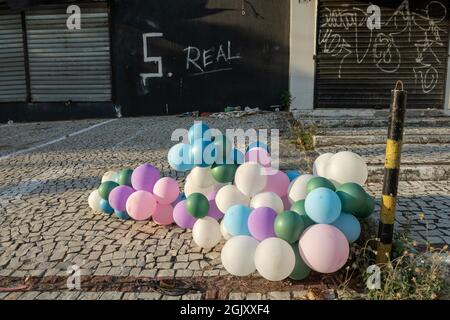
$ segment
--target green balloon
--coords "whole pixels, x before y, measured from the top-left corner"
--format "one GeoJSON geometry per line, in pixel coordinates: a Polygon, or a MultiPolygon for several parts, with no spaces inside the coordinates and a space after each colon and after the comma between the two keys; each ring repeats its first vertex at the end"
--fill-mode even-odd
{"type": "Polygon", "coordinates": [[[296,242],[290,245],[294,251],[295,257],[295,265],[294,269],[290,275],[289,277],[294,280],[302,280],[308,277],[311,271],[311,269],[306,265],[301,257],[299,250],[298,242],[296,242]]]}
{"type": "Polygon", "coordinates": [[[208,215],[209,207],[209,203],[207,197],[200,193],[194,193],[190,195],[189,195],[186,200],[186,208],[189,214],[196,218],[203,218],[208,215]]]}
{"type": "Polygon", "coordinates": [[[129,169],[124,169],[119,172],[119,174],[118,181],[119,185],[123,185],[132,186],[131,180],[131,176],[133,172],[133,170],[128,168],[129,169]]]}
{"type": "Polygon", "coordinates": [[[234,164],[226,164],[220,165],[216,163],[212,165],[211,172],[212,175],[215,180],[220,183],[226,183],[233,182],[236,171],[238,166],[234,164]]]}
{"type": "Polygon", "coordinates": [[[321,187],[330,189],[334,191],[336,190],[334,184],[330,181],[327,179],[323,177],[314,177],[309,180],[307,184],[307,193],[308,193],[314,190],[314,189],[321,188],[321,187]]]}
{"type": "Polygon", "coordinates": [[[105,181],[107,182],[103,182],[98,189],[99,194],[102,199],[107,200],[111,191],[116,187],[119,186],[116,182],[110,181],[105,181]]]}
{"type": "Polygon", "coordinates": [[[311,219],[309,217],[306,213],[305,208],[305,200],[301,200],[297,201],[292,205],[290,210],[295,212],[301,216],[303,220],[305,227],[305,229],[309,227],[310,226],[315,224],[315,222],[311,219]]]}
{"type": "Polygon", "coordinates": [[[354,214],[357,217],[363,219],[368,217],[373,213],[375,205],[375,201],[373,197],[366,193],[366,201],[364,207],[359,211],[354,214]]]}
{"type": "Polygon", "coordinates": [[[276,216],[275,220],[274,225],[275,234],[280,238],[290,243],[293,243],[299,240],[300,237],[305,228],[303,219],[300,215],[293,211],[284,211],[276,216]]]}
{"type": "Polygon", "coordinates": [[[342,212],[350,213],[358,217],[361,212],[367,211],[367,195],[365,191],[359,184],[355,183],[345,183],[338,187],[336,192],[341,201],[342,207],[342,212]]]}

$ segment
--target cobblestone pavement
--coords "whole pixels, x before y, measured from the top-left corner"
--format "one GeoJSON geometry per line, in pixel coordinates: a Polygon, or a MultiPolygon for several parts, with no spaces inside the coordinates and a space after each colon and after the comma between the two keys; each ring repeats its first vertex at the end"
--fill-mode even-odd
{"type": "MultiPolygon", "coordinates": [[[[159,168],[165,176],[176,177],[182,186],[185,175],[177,173],[170,168],[166,160],[168,148],[175,143],[170,140],[172,131],[177,128],[187,128],[193,123],[194,118],[158,117],[118,119],[73,136],[69,134],[103,122],[106,120],[88,120],[72,122],[52,122],[40,124],[17,124],[0,126],[0,146],[4,146],[0,158],[0,277],[51,276],[67,276],[67,267],[75,264],[81,267],[83,275],[164,278],[221,277],[228,275],[220,263],[220,251],[223,243],[210,250],[198,249],[192,242],[191,232],[175,227],[160,227],[150,222],[121,221],[112,217],[92,212],[86,204],[89,192],[99,186],[101,175],[107,170],[134,167],[144,162],[151,163],[159,168]],[[24,153],[5,158],[1,157],[21,149],[32,147],[68,135],[58,142],[24,153]]],[[[437,243],[450,243],[450,186],[448,182],[413,182],[401,183],[398,224],[405,224],[411,217],[414,236],[420,239],[428,235],[430,241],[437,243]],[[425,212],[425,220],[418,222],[419,212],[425,212]]],[[[127,292],[51,292],[29,291],[27,292],[0,292],[0,299],[197,299],[206,297],[201,293],[191,293],[181,296],[169,296],[154,292],[131,293],[127,292]]],[[[217,128],[280,128],[285,136],[288,126],[283,114],[270,113],[235,119],[206,119],[209,126],[217,128]]],[[[284,135],[280,148],[282,167],[299,167],[304,172],[311,164],[311,156],[291,149],[284,135]]],[[[249,298],[259,299],[280,298],[299,299],[305,296],[305,291],[281,291],[263,293],[251,293],[233,292],[227,298],[234,299],[249,298]]],[[[381,184],[371,184],[367,187],[373,195],[380,195],[381,184]]]]}

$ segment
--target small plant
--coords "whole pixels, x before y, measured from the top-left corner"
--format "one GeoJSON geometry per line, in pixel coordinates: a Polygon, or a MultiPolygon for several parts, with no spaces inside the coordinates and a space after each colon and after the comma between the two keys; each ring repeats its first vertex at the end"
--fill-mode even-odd
{"type": "Polygon", "coordinates": [[[290,110],[291,105],[295,98],[293,98],[290,92],[286,90],[287,91],[283,91],[281,95],[281,106],[283,110],[290,110]]]}
{"type": "Polygon", "coordinates": [[[291,127],[291,137],[292,143],[301,149],[305,151],[310,151],[314,150],[314,136],[316,132],[316,128],[313,126],[305,126],[298,122],[295,122],[291,127]]]}

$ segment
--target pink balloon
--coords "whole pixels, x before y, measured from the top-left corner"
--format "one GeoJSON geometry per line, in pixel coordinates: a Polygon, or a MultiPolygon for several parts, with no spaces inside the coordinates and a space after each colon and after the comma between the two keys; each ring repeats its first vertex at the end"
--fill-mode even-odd
{"type": "Polygon", "coordinates": [[[165,177],[158,180],[155,184],[153,188],[153,193],[159,204],[170,204],[175,201],[178,197],[180,192],[178,184],[176,180],[169,177],[165,177]]]}
{"type": "Polygon", "coordinates": [[[349,256],[349,244],[344,234],[334,226],[325,224],[317,224],[306,229],[300,238],[299,243],[299,252],[304,262],[312,269],[321,273],[331,273],[335,272],[344,266],[349,256]]]}
{"type": "Polygon", "coordinates": [[[134,189],[138,190],[142,190],[146,191],[151,192],[153,191],[153,187],[160,177],[160,173],[158,169],[153,166],[149,164],[142,164],[136,168],[133,172],[131,176],[131,182],[134,189]]]}
{"type": "Polygon", "coordinates": [[[292,205],[290,202],[289,198],[286,194],[285,196],[281,198],[282,202],[283,202],[283,206],[285,211],[289,211],[292,205]]]}
{"type": "Polygon", "coordinates": [[[224,216],[224,215],[217,207],[215,199],[213,199],[209,201],[209,208],[208,215],[206,215],[215,219],[215,220],[219,220],[223,218],[224,216]]]}
{"type": "Polygon", "coordinates": [[[157,203],[157,207],[155,212],[152,216],[154,222],[159,225],[169,225],[173,223],[174,223],[173,212],[174,208],[170,205],[162,204],[157,203]]]}
{"type": "Polygon", "coordinates": [[[186,200],[182,200],[174,207],[173,214],[173,218],[176,224],[180,227],[184,229],[192,229],[196,221],[196,220],[193,216],[189,214],[186,208],[186,200]]]}
{"type": "Polygon", "coordinates": [[[133,193],[128,199],[126,205],[126,210],[129,216],[135,220],[141,221],[144,220],[148,220],[156,210],[157,204],[155,197],[149,192],[140,190],[133,193]]]}
{"type": "Polygon", "coordinates": [[[134,193],[135,191],[133,188],[125,185],[123,185],[115,188],[110,192],[108,200],[111,207],[116,210],[119,211],[126,211],[126,203],[130,195],[134,193]]]}
{"type": "Polygon", "coordinates": [[[269,167],[271,164],[271,157],[269,153],[266,149],[260,147],[256,147],[249,150],[245,155],[245,162],[256,162],[260,164],[261,166],[265,167],[269,167]]]}
{"type": "Polygon", "coordinates": [[[267,182],[264,191],[268,192],[272,192],[275,193],[281,197],[283,197],[287,195],[290,182],[290,181],[287,175],[283,172],[279,170],[275,170],[271,168],[265,168],[264,173],[266,174],[267,178],[267,182]]]}
{"type": "Polygon", "coordinates": [[[208,201],[214,200],[217,194],[217,191],[214,191],[209,193],[208,192],[207,197],[208,201]]]}

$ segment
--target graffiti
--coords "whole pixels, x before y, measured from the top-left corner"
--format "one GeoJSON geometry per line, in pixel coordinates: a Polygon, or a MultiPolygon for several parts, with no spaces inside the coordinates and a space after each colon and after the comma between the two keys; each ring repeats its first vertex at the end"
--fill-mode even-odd
{"type": "Polygon", "coordinates": [[[144,62],[147,63],[156,63],[158,67],[158,71],[153,73],[142,73],[141,76],[143,84],[145,86],[147,78],[159,78],[163,77],[162,64],[162,57],[156,57],[148,56],[148,44],[149,38],[161,37],[164,35],[161,33],[144,33],[143,36],[143,52],[144,62]]]}
{"type": "Polygon", "coordinates": [[[381,18],[382,12],[378,6],[370,5],[366,10],[345,4],[338,8],[324,8],[323,22],[320,27],[319,43],[322,49],[322,53],[339,58],[340,63],[337,70],[338,78],[342,79],[342,69],[345,63],[354,58],[356,64],[369,63],[371,58],[374,65],[383,73],[396,73],[402,67],[402,54],[400,48],[406,46],[415,49],[415,59],[411,69],[415,82],[421,85],[423,93],[430,93],[436,86],[439,79],[438,66],[446,62],[439,59],[435,49],[443,48],[446,43],[442,39],[441,35],[446,33],[444,25],[447,14],[447,8],[440,1],[430,1],[423,10],[416,12],[411,11],[409,0],[404,0],[389,17],[381,18]],[[337,29],[347,31],[341,33],[337,29]],[[414,37],[411,36],[414,29],[414,37]],[[383,25],[382,20],[386,21],[383,25]]]}

